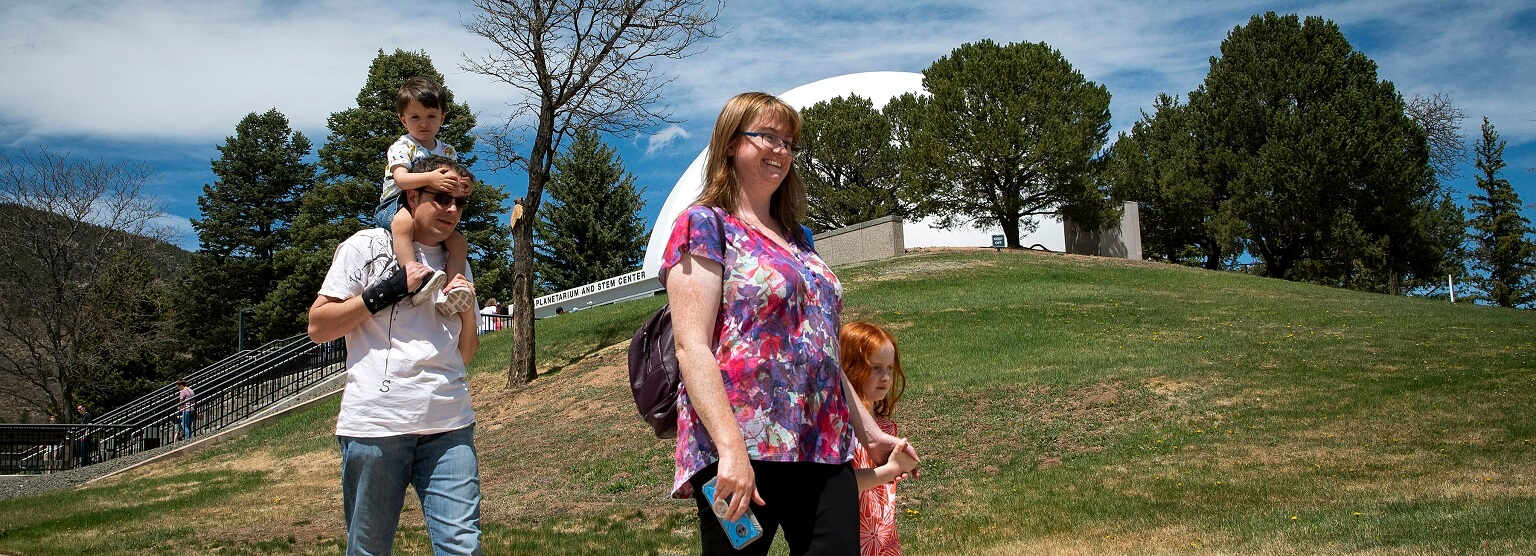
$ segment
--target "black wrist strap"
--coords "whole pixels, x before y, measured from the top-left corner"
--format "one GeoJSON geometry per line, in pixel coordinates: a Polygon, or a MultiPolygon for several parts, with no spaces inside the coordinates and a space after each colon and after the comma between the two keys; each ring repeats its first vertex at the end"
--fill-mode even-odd
{"type": "Polygon", "coordinates": [[[371,313],[376,313],[402,300],[408,296],[406,274],[402,268],[396,266],[385,276],[361,293],[365,305],[371,313]]]}

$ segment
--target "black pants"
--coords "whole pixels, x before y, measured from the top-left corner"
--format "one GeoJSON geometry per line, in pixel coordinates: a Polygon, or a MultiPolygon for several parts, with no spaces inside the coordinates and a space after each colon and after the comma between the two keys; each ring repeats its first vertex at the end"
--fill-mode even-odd
{"type": "Polygon", "coordinates": [[[766,555],[778,529],[782,527],[791,555],[857,555],[859,551],[859,503],[857,485],[851,464],[834,465],[805,462],[768,462],[752,460],[751,464],[755,473],[756,487],[766,505],[751,504],[751,509],[764,529],[762,537],[738,551],[733,548],[720,523],[704,498],[702,486],[718,473],[716,463],[701,470],[690,479],[698,511],[703,555],[766,555]]]}

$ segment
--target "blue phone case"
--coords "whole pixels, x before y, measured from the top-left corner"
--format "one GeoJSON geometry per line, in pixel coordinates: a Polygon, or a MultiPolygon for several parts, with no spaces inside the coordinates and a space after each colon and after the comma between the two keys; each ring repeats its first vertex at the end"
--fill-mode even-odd
{"type": "Polygon", "coordinates": [[[724,517],[728,511],[728,504],[723,500],[717,501],[715,494],[717,477],[712,479],[703,485],[703,493],[713,509],[733,547],[738,550],[762,537],[762,527],[749,508],[741,517],[735,520],[728,520],[724,517]]]}

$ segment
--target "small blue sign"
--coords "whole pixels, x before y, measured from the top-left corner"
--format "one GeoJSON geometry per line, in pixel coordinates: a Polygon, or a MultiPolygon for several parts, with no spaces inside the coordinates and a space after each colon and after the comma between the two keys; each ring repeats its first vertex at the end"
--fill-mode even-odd
{"type": "Polygon", "coordinates": [[[992,247],[999,249],[1005,247],[1005,236],[1000,234],[996,235],[992,235],[992,247]]]}

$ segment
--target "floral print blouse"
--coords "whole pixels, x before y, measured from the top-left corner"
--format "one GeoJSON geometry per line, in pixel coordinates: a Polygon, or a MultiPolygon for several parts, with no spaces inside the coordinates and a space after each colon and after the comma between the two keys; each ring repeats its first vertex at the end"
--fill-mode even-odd
{"type": "MultiPolygon", "coordinates": [[[[841,464],[851,461],[855,444],[841,378],[838,338],[843,287],[827,265],[809,246],[797,245],[787,248],[717,207],[691,206],[676,220],[659,271],[664,286],[668,270],[689,254],[720,263],[723,269],[722,299],[715,327],[715,347],[728,401],[741,428],[749,458],[762,461],[841,464]],[[722,245],[722,219],[724,236],[730,247],[722,245]]],[[[680,388],[673,497],[691,497],[690,477],[719,458],[718,450],[693,408],[685,386],[680,388]]]]}

